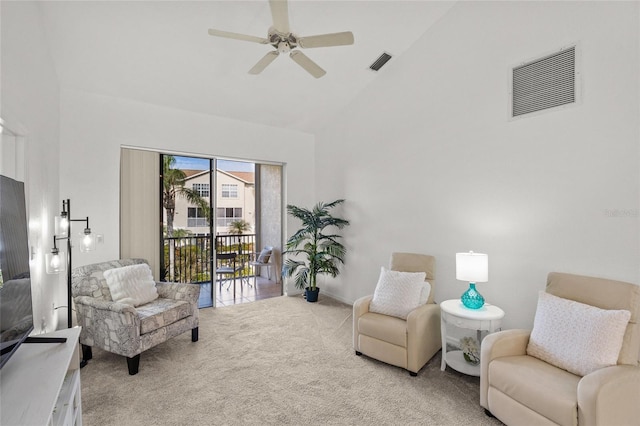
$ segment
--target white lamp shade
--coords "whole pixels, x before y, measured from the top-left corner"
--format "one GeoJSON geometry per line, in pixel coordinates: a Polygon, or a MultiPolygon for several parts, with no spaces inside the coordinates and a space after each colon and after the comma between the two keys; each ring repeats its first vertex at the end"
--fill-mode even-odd
{"type": "Polygon", "coordinates": [[[469,252],[467,253],[456,253],[456,279],[463,281],[476,283],[477,282],[488,282],[488,254],[469,252]]]}
{"type": "Polygon", "coordinates": [[[47,253],[45,257],[46,265],[45,264],[47,274],[57,274],[65,271],[66,267],[66,260],[65,252],[59,249],[57,253],[47,253]]]}

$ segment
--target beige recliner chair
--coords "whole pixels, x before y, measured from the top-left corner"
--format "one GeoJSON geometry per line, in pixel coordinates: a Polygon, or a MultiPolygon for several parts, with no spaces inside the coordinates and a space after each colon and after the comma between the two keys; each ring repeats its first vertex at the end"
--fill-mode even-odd
{"type": "Polygon", "coordinates": [[[353,328],[354,348],[357,355],[363,354],[376,359],[408,370],[412,376],[416,376],[418,372],[441,348],[440,321],[440,306],[434,302],[435,258],[427,255],[408,253],[393,253],[391,257],[390,269],[394,271],[411,272],[426,272],[426,280],[431,284],[431,291],[427,303],[410,312],[406,320],[369,311],[369,306],[374,295],[365,296],[355,301],[353,307],[353,328]]]}
{"type": "Polygon", "coordinates": [[[489,335],[482,342],[481,353],[480,404],[492,415],[508,425],[588,425],[619,426],[640,424],[640,368],[638,364],[640,345],[640,286],[618,281],[553,272],[548,275],[546,293],[603,309],[627,310],[631,312],[631,317],[626,329],[617,365],[601,368],[582,377],[526,354],[531,331],[527,330],[507,330],[489,335]]]}

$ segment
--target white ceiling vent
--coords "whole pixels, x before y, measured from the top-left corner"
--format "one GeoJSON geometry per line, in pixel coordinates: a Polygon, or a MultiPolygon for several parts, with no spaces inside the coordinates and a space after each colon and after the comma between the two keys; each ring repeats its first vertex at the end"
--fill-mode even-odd
{"type": "Polygon", "coordinates": [[[369,68],[374,71],[379,71],[392,57],[393,56],[389,54],[385,52],[384,52],[371,64],[369,68]]]}
{"type": "Polygon", "coordinates": [[[558,52],[522,64],[513,68],[511,78],[511,117],[513,118],[539,111],[547,110],[558,107],[574,104],[578,101],[578,73],[576,56],[578,47],[574,45],[558,52]]]}

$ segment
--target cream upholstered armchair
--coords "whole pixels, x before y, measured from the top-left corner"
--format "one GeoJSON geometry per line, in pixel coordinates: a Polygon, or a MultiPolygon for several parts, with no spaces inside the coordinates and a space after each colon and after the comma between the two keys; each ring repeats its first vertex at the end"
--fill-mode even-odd
{"type": "Polygon", "coordinates": [[[546,292],[541,292],[532,331],[524,330],[505,330],[488,336],[482,341],[481,352],[480,404],[492,415],[508,425],[604,425],[619,426],[640,424],[640,368],[638,364],[640,345],[640,286],[618,281],[553,272],[548,275],[546,292]]]}
{"type": "Polygon", "coordinates": [[[84,361],[90,360],[92,356],[91,348],[95,346],[110,352],[126,356],[130,375],[138,374],[140,353],[169,339],[190,330],[192,342],[198,341],[198,301],[200,289],[198,285],[178,283],[155,282],[144,259],[121,259],[74,268],[72,275],[72,293],[77,313],[77,322],[82,328],[80,336],[84,361]],[[136,303],[137,293],[130,299],[119,299],[121,289],[109,286],[123,276],[115,273],[127,270],[130,274],[130,268],[147,271],[145,276],[131,276],[125,282],[130,286],[143,280],[147,286],[144,291],[154,295],[147,297],[148,302],[140,304],[136,303]],[[137,268],[133,265],[146,266],[146,268],[137,268]]]}
{"type": "MultiPolygon", "coordinates": [[[[426,281],[431,285],[426,302],[410,310],[404,319],[399,317],[370,311],[375,294],[362,297],[354,302],[353,309],[353,345],[357,355],[363,354],[376,359],[408,370],[412,376],[416,376],[418,372],[433,356],[441,348],[440,325],[440,306],[434,302],[435,257],[426,255],[410,253],[392,253],[389,269],[393,271],[416,273],[423,273],[422,282],[426,281]]],[[[379,280],[376,292],[380,288],[379,280]]]]}

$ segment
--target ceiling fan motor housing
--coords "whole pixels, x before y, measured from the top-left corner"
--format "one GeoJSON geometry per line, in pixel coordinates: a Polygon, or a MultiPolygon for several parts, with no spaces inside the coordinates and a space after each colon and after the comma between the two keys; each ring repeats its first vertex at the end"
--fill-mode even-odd
{"type": "Polygon", "coordinates": [[[298,42],[297,37],[292,34],[293,33],[283,34],[278,32],[272,28],[269,34],[269,41],[272,46],[281,53],[286,53],[298,46],[298,42]]]}

